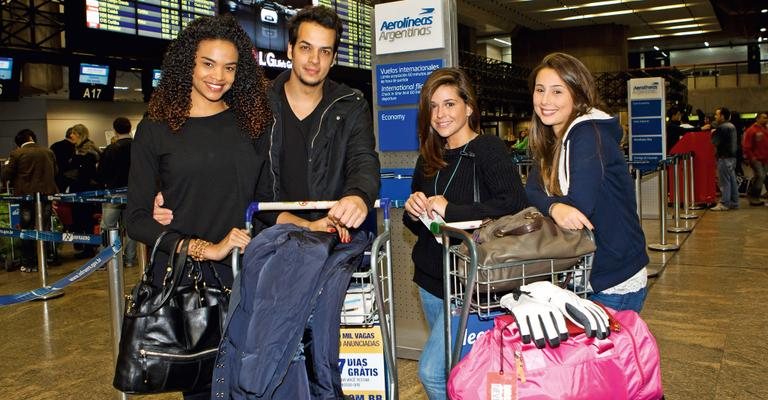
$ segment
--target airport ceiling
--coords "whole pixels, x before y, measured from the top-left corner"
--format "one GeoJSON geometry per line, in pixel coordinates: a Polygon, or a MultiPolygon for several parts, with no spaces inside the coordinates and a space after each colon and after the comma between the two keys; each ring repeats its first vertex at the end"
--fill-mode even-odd
{"type": "MultiPolygon", "coordinates": [[[[476,29],[478,39],[492,40],[496,38],[508,41],[518,29],[544,30],[603,24],[617,24],[628,26],[628,48],[630,52],[652,50],[654,45],[666,49],[701,48],[706,40],[712,46],[751,43],[768,40],[768,1],[764,0],[517,0],[457,0],[459,21],[476,29]]],[[[503,44],[497,40],[496,45],[503,44]]]]}

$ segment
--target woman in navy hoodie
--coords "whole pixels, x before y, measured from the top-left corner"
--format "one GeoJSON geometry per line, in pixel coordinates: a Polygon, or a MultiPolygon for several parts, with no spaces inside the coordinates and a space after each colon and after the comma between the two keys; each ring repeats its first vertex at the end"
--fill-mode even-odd
{"type": "Polygon", "coordinates": [[[530,133],[529,145],[534,159],[534,167],[527,181],[526,190],[530,203],[549,216],[564,229],[590,229],[594,231],[597,248],[590,279],[591,299],[617,310],[630,309],[640,312],[646,295],[647,272],[645,267],[648,262],[644,236],[637,216],[633,182],[623,155],[615,138],[621,137],[621,128],[617,119],[598,109],[599,100],[591,73],[578,59],[563,53],[553,53],[546,56],[530,75],[529,84],[532,93],[534,112],[530,133]]]}

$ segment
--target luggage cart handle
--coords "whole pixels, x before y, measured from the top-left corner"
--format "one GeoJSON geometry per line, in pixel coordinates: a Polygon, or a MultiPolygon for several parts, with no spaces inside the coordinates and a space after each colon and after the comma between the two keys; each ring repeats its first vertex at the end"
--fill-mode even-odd
{"type": "Polygon", "coordinates": [[[471,299],[473,293],[477,271],[477,250],[472,241],[472,236],[463,229],[447,224],[443,224],[438,227],[439,232],[443,237],[443,274],[444,296],[444,317],[446,364],[446,377],[458,361],[460,354],[466,328],[468,316],[470,311],[469,302],[465,301],[461,309],[461,314],[455,340],[455,346],[451,346],[452,327],[451,326],[451,308],[450,301],[447,296],[450,291],[450,272],[448,266],[450,263],[450,238],[454,238],[462,240],[467,246],[469,258],[469,270],[467,274],[466,295],[465,299],[471,299]]]}
{"type": "MultiPolygon", "coordinates": [[[[245,217],[246,229],[250,231],[252,228],[252,218],[255,213],[263,211],[279,211],[302,210],[317,210],[330,209],[335,205],[337,201],[308,201],[286,202],[252,202],[247,208],[245,217]]],[[[389,220],[390,199],[386,198],[378,199],[374,202],[374,208],[382,208],[385,220],[389,220]]]]}

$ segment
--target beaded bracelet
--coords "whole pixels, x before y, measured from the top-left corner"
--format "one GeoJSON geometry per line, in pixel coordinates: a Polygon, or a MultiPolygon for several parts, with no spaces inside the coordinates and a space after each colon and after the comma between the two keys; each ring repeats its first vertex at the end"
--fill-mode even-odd
{"type": "Polygon", "coordinates": [[[198,261],[202,261],[206,259],[204,255],[205,251],[212,243],[204,240],[198,239],[193,239],[190,244],[189,251],[189,255],[193,260],[198,261]]]}

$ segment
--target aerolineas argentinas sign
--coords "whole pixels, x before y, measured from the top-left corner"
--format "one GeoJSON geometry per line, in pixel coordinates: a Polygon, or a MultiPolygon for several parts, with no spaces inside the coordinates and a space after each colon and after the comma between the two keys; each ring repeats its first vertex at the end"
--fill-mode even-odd
{"type": "Polygon", "coordinates": [[[375,5],[375,29],[376,53],[378,55],[439,48],[444,47],[444,23],[442,5],[441,1],[411,0],[400,1],[375,5]]]}

